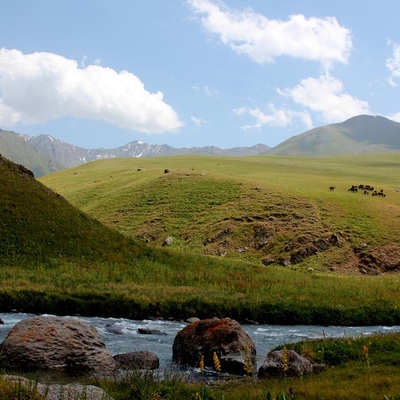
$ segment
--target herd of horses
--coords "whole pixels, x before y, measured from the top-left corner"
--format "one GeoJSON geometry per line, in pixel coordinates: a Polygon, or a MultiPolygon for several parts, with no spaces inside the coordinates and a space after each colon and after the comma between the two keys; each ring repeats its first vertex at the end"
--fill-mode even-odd
{"type": "MultiPolygon", "coordinates": [[[[375,188],[370,185],[365,185],[361,184],[359,185],[353,185],[348,189],[348,193],[349,192],[357,193],[359,190],[363,192],[364,195],[367,195],[371,193],[372,196],[375,196],[386,197],[386,195],[383,190],[383,189],[378,190],[380,191],[375,190],[375,188]]],[[[335,186],[330,186],[329,190],[331,191],[335,191],[335,186]]]]}

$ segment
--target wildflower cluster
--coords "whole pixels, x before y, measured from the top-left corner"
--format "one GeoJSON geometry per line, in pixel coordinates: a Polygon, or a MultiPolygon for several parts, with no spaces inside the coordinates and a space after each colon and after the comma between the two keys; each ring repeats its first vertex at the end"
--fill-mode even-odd
{"type": "Polygon", "coordinates": [[[282,368],[285,375],[286,373],[286,372],[288,368],[288,353],[285,345],[284,347],[282,357],[282,368]]]}
{"type": "Polygon", "coordinates": [[[204,355],[201,355],[199,364],[200,370],[203,375],[204,372],[205,365],[204,362],[204,355]]]}
{"type": "Polygon", "coordinates": [[[215,369],[218,373],[221,372],[221,366],[220,361],[216,352],[214,350],[213,356],[213,360],[215,369]]]}
{"type": "Polygon", "coordinates": [[[251,375],[253,371],[253,368],[250,355],[248,346],[246,345],[244,349],[243,362],[243,368],[246,375],[251,375]]]}

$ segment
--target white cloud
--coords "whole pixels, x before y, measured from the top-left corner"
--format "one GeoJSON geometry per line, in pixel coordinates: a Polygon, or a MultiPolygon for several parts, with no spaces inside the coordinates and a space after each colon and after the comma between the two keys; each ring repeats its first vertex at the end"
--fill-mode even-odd
{"type": "Polygon", "coordinates": [[[204,124],[208,123],[208,121],[204,119],[198,118],[194,116],[192,116],[190,117],[192,121],[195,125],[200,126],[204,124]]]}
{"type": "Polygon", "coordinates": [[[309,78],[301,80],[300,84],[292,88],[282,90],[278,89],[278,93],[291,98],[292,100],[314,112],[320,113],[321,117],[324,121],[329,123],[342,121],[355,115],[366,114],[370,113],[370,108],[367,102],[357,99],[346,93],[343,93],[343,86],[341,81],[326,73],[318,78],[309,78]]]}
{"type": "Polygon", "coordinates": [[[263,126],[266,125],[282,127],[290,125],[295,121],[299,121],[309,129],[313,128],[311,117],[308,112],[299,112],[287,109],[276,109],[274,105],[270,104],[267,111],[263,111],[259,108],[241,107],[233,110],[236,114],[241,115],[247,114],[255,118],[256,122],[251,125],[245,125],[241,128],[245,130],[255,129],[259,129],[263,126]]]}
{"type": "Polygon", "coordinates": [[[218,90],[214,88],[209,86],[205,86],[204,89],[204,90],[207,95],[207,96],[214,97],[218,97],[218,90]]]}
{"type": "Polygon", "coordinates": [[[201,90],[204,91],[207,96],[214,97],[218,97],[218,90],[214,88],[207,85],[203,87],[201,87],[198,85],[192,85],[191,88],[192,90],[197,91],[197,92],[201,90]]]}
{"type": "Polygon", "coordinates": [[[12,125],[18,123],[32,124],[44,122],[67,115],[79,118],[102,120],[121,127],[147,133],[158,133],[175,130],[180,127],[182,123],[173,108],[163,101],[163,96],[161,92],[151,93],[146,90],[140,79],[131,73],[126,71],[117,72],[112,69],[94,65],[90,65],[84,68],[80,68],[77,62],[52,53],[39,52],[25,55],[17,50],[0,49],[0,125],[12,125]]]}
{"type": "Polygon", "coordinates": [[[394,86],[398,86],[394,79],[400,78],[400,44],[393,42],[389,40],[387,45],[391,45],[393,50],[393,56],[390,58],[386,60],[386,65],[389,70],[390,70],[390,74],[391,74],[388,80],[390,85],[394,86]]]}
{"type": "Polygon", "coordinates": [[[398,122],[400,123],[400,112],[387,116],[387,118],[393,121],[398,122]]]}
{"type": "Polygon", "coordinates": [[[280,20],[272,20],[247,8],[243,11],[230,9],[222,3],[217,3],[211,0],[186,0],[196,14],[201,15],[200,20],[206,30],[219,36],[222,42],[238,53],[247,55],[250,59],[260,64],[274,61],[277,57],[286,55],[292,57],[319,61],[328,69],[333,62],[347,63],[352,46],[350,31],[346,28],[341,26],[334,17],[320,18],[307,18],[302,15],[292,15],[286,21],[280,20]]]}

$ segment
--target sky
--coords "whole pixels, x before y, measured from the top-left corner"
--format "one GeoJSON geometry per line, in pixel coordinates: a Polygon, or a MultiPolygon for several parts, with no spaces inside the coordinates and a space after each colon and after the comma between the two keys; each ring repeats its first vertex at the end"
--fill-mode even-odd
{"type": "Polygon", "coordinates": [[[227,148],[263,144],[273,147],[292,137],[316,127],[342,122],[358,114],[381,115],[400,123],[400,1],[394,0],[143,0],[0,0],[1,18],[0,43],[0,128],[32,136],[44,134],[83,148],[115,148],[136,140],[152,144],[167,144],[177,148],[212,146],[227,148]]]}

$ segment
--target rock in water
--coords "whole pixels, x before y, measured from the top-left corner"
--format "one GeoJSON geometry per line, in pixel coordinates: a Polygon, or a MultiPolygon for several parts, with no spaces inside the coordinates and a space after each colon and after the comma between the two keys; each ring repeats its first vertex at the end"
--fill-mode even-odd
{"type": "Polygon", "coordinates": [[[100,335],[94,327],[78,319],[44,316],[40,316],[23,320],[16,324],[0,346],[0,366],[5,369],[22,371],[51,370],[61,371],[71,375],[86,374],[105,376],[112,375],[115,371],[116,365],[112,355],[108,352],[100,335]]]}
{"type": "Polygon", "coordinates": [[[231,373],[241,375],[246,373],[251,374],[256,372],[256,351],[254,343],[238,322],[229,318],[218,319],[216,318],[197,321],[193,322],[180,331],[176,336],[173,345],[173,361],[179,364],[193,366],[199,366],[200,357],[204,356],[204,365],[210,367],[215,367],[215,362],[213,356],[215,352],[218,357],[221,368],[221,372],[231,373]]]}

